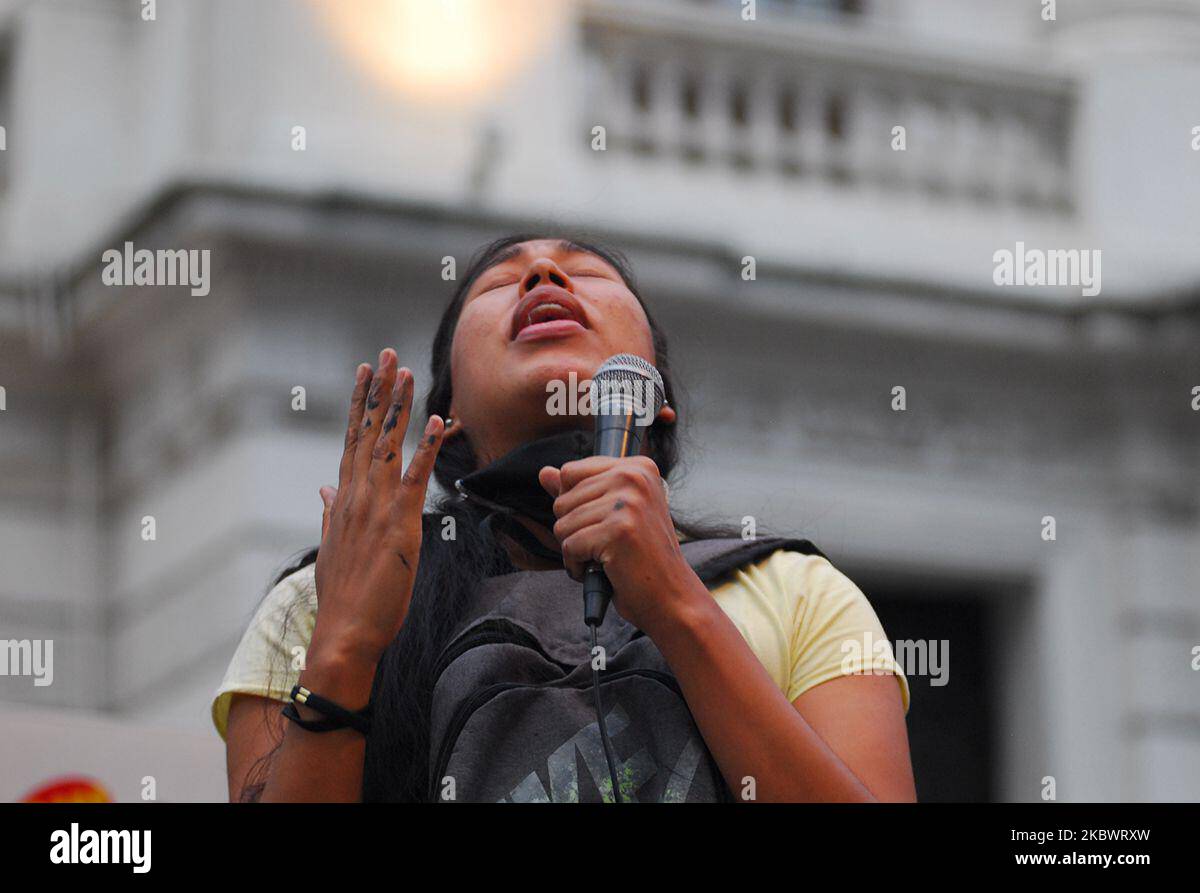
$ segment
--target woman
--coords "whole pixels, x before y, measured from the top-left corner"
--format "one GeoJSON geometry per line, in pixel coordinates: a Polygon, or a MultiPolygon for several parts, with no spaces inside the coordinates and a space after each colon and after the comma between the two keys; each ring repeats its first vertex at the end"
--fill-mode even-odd
{"type": "MultiPolygon", "coordinates": [[[[453,799],[455,779],[438,775],[435,754],[446,731],[440,719],[446,649],[491,584],[513,580],[518,589],[577,579],[587,562],[601,561],[616,593],[604,630],[662,661],[661,681],[679,694],[728,797],[769,801],[911,801],[915,796],[905,725],[908,685],[889,651],[864,660],[844,651],[843,642],[887,641],[862,592],[814,550],[771,549],[716,579],[702,579],[690,548],[707,534],[671,518],[665,483],[677,460],[676,417],[665,338],[646,311],[623,259],[604,247],[524,234],[494,241],[473,259],[438,327],[421,439],[406,469],[400,451],[410,421],[414,380],[390,348],[357,370],[337,488],[324,488],[321,545],[278,580],[249,627],[214,703],[214,720],[226,740],[232,800],[320,801],[453,799]],[[591,417],[548,413],[547,382],[586,381],[605,359],[620,352],[641,355],[662,372],[667,400],[644,438],[643,455],[617,459],[585,455],[591,417]],[[279,710],[297,683],[334,706],[319,710],[295,703],[289,721],[279,710]],[[467,499],[452,499],[423,514],[430,474],[451,494],[461,479],[467,499]],[[370,707],[369,723],[317,732],[314,725],[354,712],[370,707]]],[[[578,777],[572,748],[569,787],[555,787],[553,760],[561,748],[534,765],[505,799],[610,799],[617,783],[628,799],[688,799],[688,790],[652,782],[663,760],[619,756],[627,780],[578,777]]],[[[658,741],[656,722],[642,717],[628,732],[658,741]]],[[[538,672],[567,671],[569,662],[542,654],[538,672]]],[[[509,745],[498,738],[476,744],[486,752],[509,745]]],[[[523,628],[538,633],[542,619],[535,616],[523,628]]]]}

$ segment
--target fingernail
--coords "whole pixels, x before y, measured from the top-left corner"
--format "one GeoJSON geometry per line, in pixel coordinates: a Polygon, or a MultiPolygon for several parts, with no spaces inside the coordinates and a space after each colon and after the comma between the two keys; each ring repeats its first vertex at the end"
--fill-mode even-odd
{"type": "Polygon", "coordinates": [[[356,371],[356,384],[362,384],[370,373],[370,366],[367,364],[360,364],[356,371]]]}
{"type": "Polygon", "coordinates": [[[429,418],[423,434],[430,435],[433,433],[436,426],[435,423],[438,417],[434,415],[429,418]]]}

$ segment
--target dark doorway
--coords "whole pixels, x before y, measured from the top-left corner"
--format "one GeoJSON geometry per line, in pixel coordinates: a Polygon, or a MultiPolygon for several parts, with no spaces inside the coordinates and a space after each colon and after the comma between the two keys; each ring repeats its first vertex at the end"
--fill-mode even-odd
{"type": "Polygon", "coordinates": [[[930,647],[935,642],[949,642],[947,685],[932,686],[930,677],[918,675],[915,668],[907,667],[911,695],[908,729],[918,796],[922,802],[980,802],[993,800],[995,788],[994,758],[996,662],[994,658],[997,631],[992,604],[984,598],[952,593],[930,595],[930,591],[863,579],[859,581],[879,616],[889,640],[926,640],[930,647]]]}

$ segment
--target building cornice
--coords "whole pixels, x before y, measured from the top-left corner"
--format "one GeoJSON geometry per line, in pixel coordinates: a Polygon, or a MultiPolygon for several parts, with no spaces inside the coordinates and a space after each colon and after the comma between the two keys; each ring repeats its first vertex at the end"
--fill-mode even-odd
{"type": "Polygon", "coordinates": [[[1170,350],[1174,342],[1194,344],[1200,327],[1200,288],[1172,289],[1133,302],[1119,295],[1049,301],[1033,290],[964,289],[933,281],[863,275],[851,271],[791,263],[782,258],[757,258],[757,280],[746,284],[738,275],[748,247],[621,228],[565,226],[561,223],[467,204],[454,205],[383,198],[349,190],[295,191],[227,181],[192,181],[171,186],[112,224],[107,235],[73,261],[35,279],[0,279],[0,333],[20,329],[29,341],[55,347],[122,292],[99,283],[99,259],[104,250],[131,240],[140,247],[175,246],[201,239],[308,245],[318,239],[326,251],[420,258],[467,252],[498,233],[542,229],[586,229],[588,235],[623,248],[634,260],[642,287],[669,300],[726,299],[733,286],[747,312],[787,319],[819,319],[835,325],[973,341],[1022,338],[1029,349],[1117,351],[1149,348],[1170,350]]]}

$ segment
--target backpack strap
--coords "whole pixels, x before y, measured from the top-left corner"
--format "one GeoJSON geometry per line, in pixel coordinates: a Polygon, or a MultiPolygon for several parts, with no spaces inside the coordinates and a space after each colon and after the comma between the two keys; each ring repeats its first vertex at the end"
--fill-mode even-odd
{"type": "Polygon", "coordinates": [[[802,554],[826,557],[812,542],[806,539],[775,537],[747,540],[731,537],[725,538],[696,540],[680,543],[683,554],[697,575],[705,584],[709,584],[746,565],[755,563],[780,550],[794,551],[802,554]]]}

